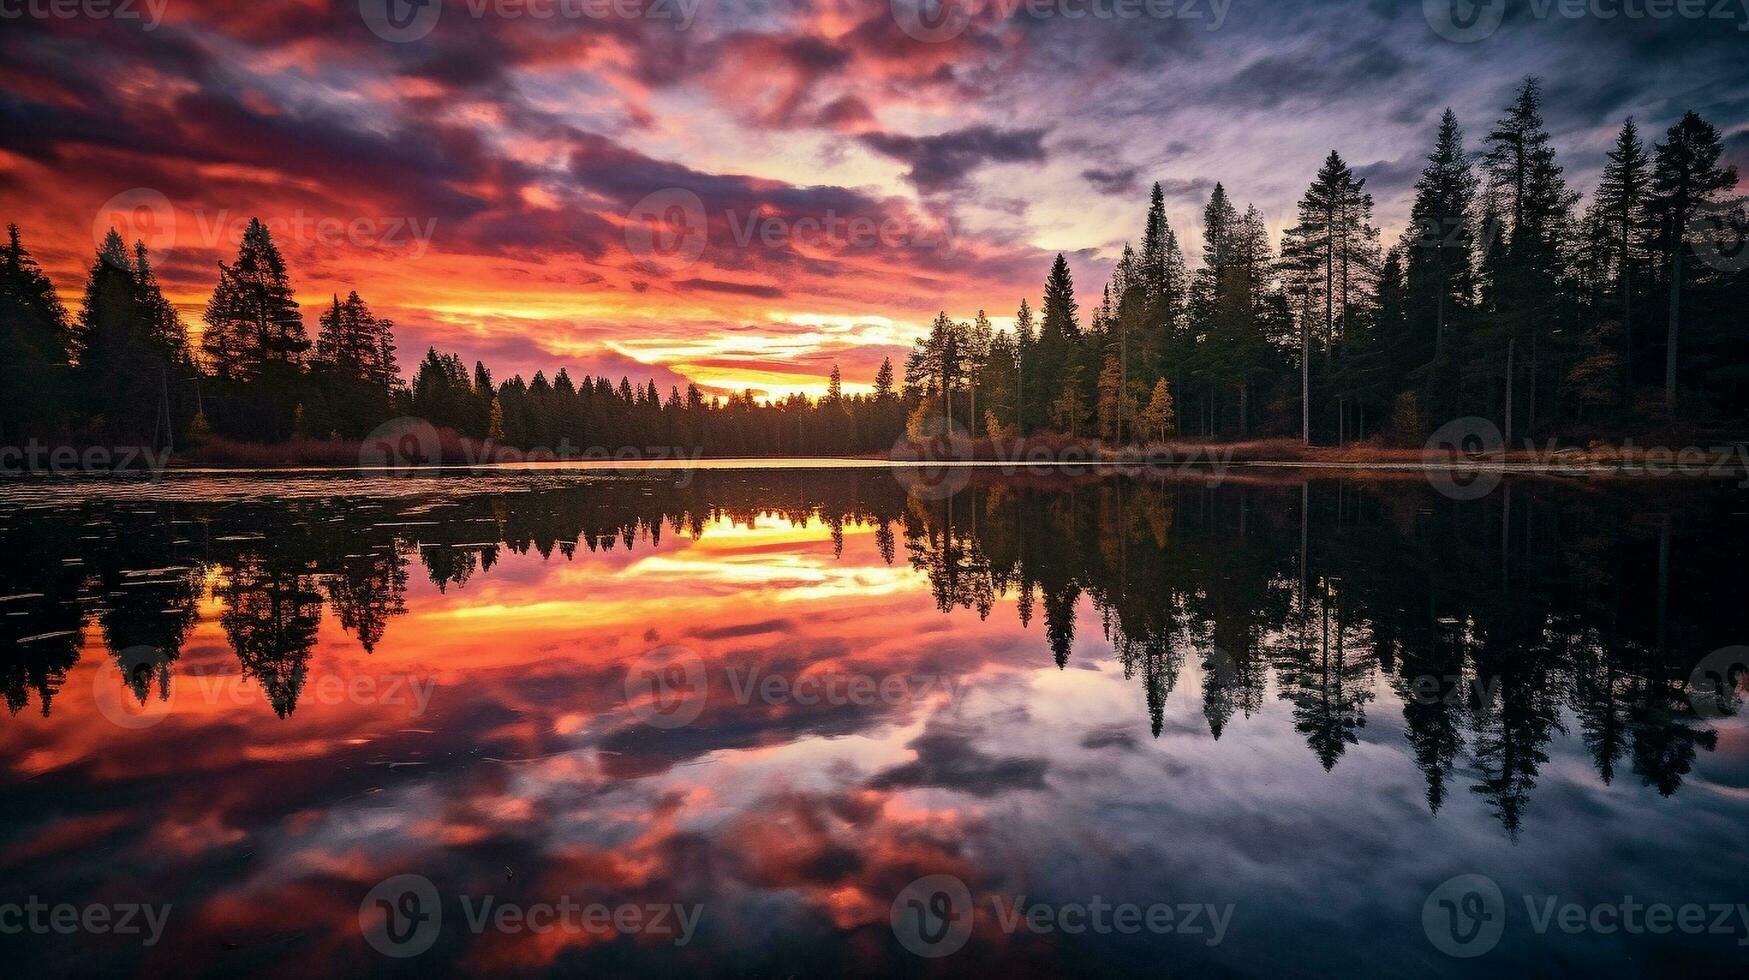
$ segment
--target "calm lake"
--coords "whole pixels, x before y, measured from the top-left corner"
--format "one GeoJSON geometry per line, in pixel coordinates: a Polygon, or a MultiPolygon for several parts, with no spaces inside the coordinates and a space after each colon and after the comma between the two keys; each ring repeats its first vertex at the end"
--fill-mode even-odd
{"type": "Polygon", "coordinates": [[[1245,470],[1216,476],[956,470],[924,480],[878,466],[599,474],[183,475],[140,485],[46,480],[0,484],[0,664],[9,712],[0,718],[0,937],[10,972],[287,976],[366,973],[808,976],[846,974],[1378,975],[1741,973],[1749,959],[1749,726],[1736,708],[1749,633],[1749,494],[1733,481],[1506,480],[1484,495],[1442,492],[1419,474],[1378,482],[1245,470]]]}

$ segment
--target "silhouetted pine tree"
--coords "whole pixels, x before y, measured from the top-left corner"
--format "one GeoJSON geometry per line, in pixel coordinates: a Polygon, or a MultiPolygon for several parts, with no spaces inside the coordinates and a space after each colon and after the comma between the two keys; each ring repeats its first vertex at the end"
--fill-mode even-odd
{"type": "Polygon", "coordinates": [[[1518,409],[1514,407],[1519,372],[1528,373],[1527,420],[1534,425],[1537,411],[1537,383],[1541,355],[1561,324],[1562,278],[1567,274],[1562,249],[1572,230],[1572,210],[1578,195],[1568,191],[1541,113],[1541,82],[1533,77],[1525,80],[1512,104],[1487,137],[1483,164],[1490,183],[1490,200],[1497,210],[1500,254],[1484,284],[1485,317],[1473,335],[1468,362],[1478,380],[1500,379],[1502,431],[1508,443],[1512,443],[1518,409]]]}
{"type": "Polygon", "coordinates": [[[1631,397],[1634,377],[1634,295],[1637,282],[1642,281],[1645,252],[1644,243],[1647,220],[1646,203],[1650,191],[1648,161],[1634,119],[1630,117],[1625,120],[1602,172],[1591,211],[1599,234],[1596,241],[1611,267],[1609,271],[1616,282],[1615,294],[1619,301],[1619,321],[1621,328],[1622,396],[1631,397]]]}
{"type": "Polygon", "coordinates": [[[64,424],[64,417],[71,405],[69,349],[73,343],[67,314],[50,281],[21,243],[18,226],[8,225],[8,243],[0,249],[0,364],[9,376],[0,387],[0,444],[22,443],[27,435],[47,436],[64,424]]]}
{"type": "Polygon", "coordinates": [[[293,297],[285,263],[266,226],[253,218],[243,234],[236,260],[229,266],[220,263],[220,281],[203,315],[207,326],[202,345],[210,368],[223,380],[249,381],[276,370],[300,368],[310,347],[298,305],[293,297]]]}
{"type": "Polygon", "coordinates": [[[1691,111],[1668,130],[1664,141],[1655,145],[1648,210],[1657,236],[1656,245],[1667,258],[1668,313],[1664,383],[1666,410],[1674,413],[1676,406],[1683,291],[1694,273],[1685,270],[1685,254],[1689,246],[1690,223],[1722,193],[1736,186],[1737,172],[1734,166],[1719,166],[1722,147],[1718,130],[1691,111]]]}
{"type": "Polygon", "coordinates": [[[1416,184],[1416,194],[1400,247],[1403,261],[1403,325],[1407,332],[1400,351],[1402,369],[1418,370],[1423,396],[1420,400],[1427,410],[1442,419],[1456,412],[1457,332],[1474,299],[1475,284],[1472,263],[1475,224],[1474,201],[1479,182],[1465,151],[1462,130],[1449,107],[1443,114],[1434,147],[1427,156],[1427,164],[1416,184]]]}

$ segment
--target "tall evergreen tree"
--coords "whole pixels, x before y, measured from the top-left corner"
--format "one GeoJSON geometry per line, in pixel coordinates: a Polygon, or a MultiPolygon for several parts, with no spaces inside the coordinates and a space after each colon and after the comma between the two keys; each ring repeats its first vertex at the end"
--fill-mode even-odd
{"type": "Polygon", "coordinates": [[[1157,182],[1153,185],[1138,261],[1138,270],[1149,306],[1149,319],[1162,334],[1162,340],[1173,331],[1187,298],[1189,283],[1184,259],[1176,236],[1166,216],[1162,186],[1157,182]]]}
{"type": "Polygon", "coordinates": [[[1053,332],[1073,341],[1080,340],[1079,308],[1076,301],[1073,280],[1064,255],[1058,253],[1046,281],[1042,311],[1041,335],[1053,332]]]}
{"type": "Polygon", "coordinates": [[[1404,313],[1416,344],[1417,365],[1442,358],[1447,352],[1451,320],[1472,302],[1474,286],[1471,263],[1475,217],[1473,209],[1478,180],[1464,150],[1462,130],[1449,107],[1443,114],[1434,147],[1427,156],[1427,164],[1417,182],[1408,225],[1403,234],[1404,282],[1404,313]]]}
{"type": "Polygon", "coordinates": [[[379,329],[376,320],[356,291],[351,291],[344,304],[335,293],[330,308],[320,316],[318,336],[315,347],[315,358],[329,369],[349,378],[363,380],[377,373],[380,353],[379,329]]]}
{"type": "Polygon", "coordinates": [[[1528,346],[1531,396],[1528,400],[1528,416],[1535,421],[1539,350],[1557,328],[1562,278],[1565,272],[1562,247],[1571,232],[1572,208],[1578,196],[1568,191],[1548,133],[1542,121],[1540,80],[1532,76],[1524,81],[1512,103],[1487,137],[1483,164],[1490,181],[1490,199],[1499,209],[1502,261],[1489,264],[1486,284],[1487,327],[1478,330],[1472,365],[1482,374],[1501,378],[1504,393],[1502,431],[1510,445],[1516,419],[1514,394],[1521,363],[1519,345],[1528,346]]]}
{"type": "Polygon", "coordinates": [[[1332,150],[1298,205],[1298,222],[1284,237],[1282,266],[1290,291],[1303,298],[1301,337],[1302,439],[1310,440],[1310,385],[1314,335],[1305,315],[1315,306],[1321,307],[1321,335],[1315,339],[1328,367],[1349,326],[1366,305],[1378,261],[1377,230],[1371,225],[1373,201],[1364,188],[1366,179],[1356,177],[1338,153],[1332,150]]]}
{"type": "Polygon", "coordinates": [[[311,346],[291,288],[284,259],[265,225],[253,218],[243,234],[237,258],[230,266],[220,265],[220,282],[208,304],[204,318],[207,326],[202,345],[211,369],[223,380],[249,381],[269,372],[300,368],[311,346]]]}
{"type": "Polygon", "coordinates": [[[1240,216],[1228,196],[1223,184],[1217,182],[1203,213],[1203,232],[1202,265],[1195,274],[1191,303],[1191,318],[1204,326],[1215,317],[1221,289],[1225,284],[1224,272],[1234,253],[1234,244],[1239,234],[1240,216]]]}
{"type": "MultiPolygon", "coordinates": [[[[1083,404],[1090,393],[1080,387],[1088,383],[1081,345],[1081,332],[1073,281],[1065,257],[1058,253],[1046,281],[1041,312],[1040,332],[1023,369],[1026,377],[1039,379],[1039,384],[1026,386],[1028,417],[1043,420],[1069,416],[1059,409],[1065,408],[1063,379],[1073,370],[1077,397],[1083,404]]],[[[1077,426],[1083,416],[1076,413],[1077,426]]]]}
{"type": "Polygon", "coordinates": [[[1029,420],[1038,417],[1030,411],[1028,379],[1036,341],[1033,312],[1026,298],[1022,297],[1015,318],[1015,381],[1016,423],[1020,435],[1024,436],[1029,430],[1029,420]]]}
{"type": "Polygon", "coordinates": [[[1633,299],[1635,276],[1644,259],[1643,234],[1647,219],[1646,204],[1650,189],[1647,157],[1634,120],[1631,116],[1624,122],[1602,172],[1592,208],[1593,217],[1599,234],[1597,243],[1605,249],[1617,284],[1616,291],[1620,306],[1621,347],[1620,354],[1623,376],[1622,395],[1629,396],[1632,388],[1634,335],[1633,299]]]}
{"type": "Polygon", "coordinates": [[[47,276],[21,243],[19,230],[16,224],[8,226],[8,243],[0,249],[0,364],[13,376],[0,386],[0,444],[23,443],[25,433],[35,434],[57,425],[69,406],[71,336],[67,314],[47,276]]]}
{"type": "MultiPolygon", "coordinates": [[[[316,413],[316,433],[337,433],[352,438],[366,434],[390,414],[392,395],[399,383],[391,321],[376,317],[355,290],[343,301],[335,294],[329,307],[319,318],[319,330],[313,363],[315,390],[309,394],[323,405],[316,413]]],[[[485,435],[486,406],[482,405],[473,413],[472,422],[464,431],[477,437],[485,435]]]]}
{"type": "Polygon", "coordinates": [[[877,399],[884,400],[894,396],[894,373],[890,358],[883,358],[882,363],[876,374],[874,382],[874,393],[877,399]]]}
{"type": "Polygon", "coordinates": [[[149,441],[153,445],[173,443],[178,419],[171,393],[172,381],[180,381],[180,367],[187,361],[180,319],[161,294],[147,262],[144,246],[137,247],[131,257],[119,234],[112,228],[99,248],[88,279],[78,323],[79,385],[95,419],[112,435],[149,441]]]}
{"type": "Polygon", "coordinates": [[[186,329],[177,310],[163,295],[158,282],[150,266],[148,250],[143,242],[135,242],[133,271],[144,321],[143,327],[148,345],[178,366],[189,364],[189,349],[186,329]]]}
{"type": "Polygon", "coordinates": [[[1669,299],[1666,350],[1665,395],[1666,410],[1674,413],[1677,402],[1677,371],[1688,230],[1697,213],[1738,182],[1735,166],[1719,166],[1723,146],[1717,129],[1690,110],[1668,130],[1664,141],[1655,145],[1648,206],[1660,249],[1668,258],[1668,283],[1669,299]]]}

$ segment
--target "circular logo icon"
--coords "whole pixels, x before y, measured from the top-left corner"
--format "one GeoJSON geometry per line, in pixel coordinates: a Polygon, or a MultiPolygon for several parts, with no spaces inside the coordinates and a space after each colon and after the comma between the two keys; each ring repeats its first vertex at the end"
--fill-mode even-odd
{"type": "Polygon", "coordinates": [[[1423,0],[1423,10],[1427,21],[1437,35],[1454,43],[1471,43],[1483,40],[1495,33],[1504,19],[1506,0],[1423,0]]]}
{"type": "Polygon", "coordinates": [[[135,188],[114,195],[99,208],[92,225],[94,245],[101,247],[110,230],[116,230],[130,250],[135,242],[143,242],[154,260],[161,261],[173,251],[176,238],[176,218],[174,209],[166,195],[152,188],[135,188]]]}
{"type": "Polygon", "coordinates": [[[633,714],[643,722],[657,728],[674,729],[690,724],[701,715],[709,699],[708,677],[705,662],[687,647],[669,645],[649,650],[629,666],[625,679],[626,701],[633,714]]]}
{"type": "Polygon", "coordinates": [[[1706,265],[1720,272],[1739,272],[1749,268],[1749,217],[1745,213],[1743,199],[1727,203],[1704,205],[1697,210],[1688,223],[1689,238],[1696,254],[1706,265]]]}
{"type": "Polygon", "coordinates": [[[1217,689],[1228,689],[1237,687],[1241,681],[1237,663],[1231,654],[1221,648],[1212,646],[1204,652],[1204,661],[1205,683],[1217,689]]]}
{"type": "Polygon", "coordinates": [[[894,444],[889,454],[895,476],[911,496],[927,500],[947,499],[965,487],[970,478],[970,467],[961,464],[973,460],[973,445],[964,428],[952,417],[932,416],[925,420],[917,437],[902,435],[894,444]]]}
{"type": "Polygon", "coordinates": [[[1429,894],[1422,908],[1422,924],[1428,939],[1440,951],[1455,958],[1465,959],[1480,956],[1490,951],[1498,944],[1504,931],[1506,912],[1505,900],[1499,885],[1489,877],[1478,874],[1464,874],[1445,880],[1429,894]]]}
{"type": "Polygon", "coordinates": [[[164,720],[173,711],[174,695],[171,688],[169,666],[171,658],[160,649],[149,645],[134,645],[119,651],[116,656],[122,675],[120,679],[104,669],[94,674],[93,693],[95,704],[104,717],[121,728],[140,729],[153,726],[164,720]]]}
{"type": "Polygon", "coordinates": [[[388,957],[405,958],[421,955],[432,947],[441,931],[442,907],[436,888],[428,878],[417,874],[402,874],[385,879],[370,890],[360,904],[358,918],[362,934],[371,947],[388,957]]]}
{"type": "Polygon", "coordinates": [[[389,471],[392,476],[408,476],[421,468],[441,464],[443,460],[441,439],[435,427],[420,418],[400,417],[383,423],[366,436],[360,445],[359,462],[363,468],[389,471]]]}
{"type": "Polygon", "coordinates": [[[1714,651],[1701,660],[1691,673],[1687,688],[1687,697],[1696,715],[1701,718],[1713,720],[1734,716],[1742,702],[1749,697],[1749,646],[1729,646],[1714,651]]]}
{"type": "Polygon", "coordinates": [[[359,0],[360,14],[368,28],[381,39],[393,43],[407,43],[417,41],[427,36],[435,27],[442,13],[442,0],[359,0]]]}
{"type": "Polygon", "coordinates": [[[945,42],[957,37],[967,29],[975,12],[975,0],[889,0],[892,17],[903,32],[914,39],[928,43],[945,42]]]}
{"type": "Polygon", "coordinates": [[[900,892],[891,906],[890,919],[895,936],[906,949],[920,957],[935,958],[947,956],[961,949],[969,939],[972,930],[974,909],[971,894],[966,884],[955,875],[934,874],[913,881],[900,892]]]}
{"type": "Polygon", "coordinates": [[[668,188],[646,195],[628,211],[624,227],[625,240],[631,253],[646,263],[669,272],[679,271],[689,266],[703,254],[707,243],[708,223],[704,204],[699,195],[685,188],[668,188]]]}
{"type": "Polygon", "coordinates": [[[1433,459],[1425,461],[1428,480],[1441,493],[1452,499],[1463,501],[1478,499],[1485,496],[1498,486],[1504,475],[1497,467],[1480,465],[1473,459],[1477,456],[1500,453],[1505,447],[1500,429],[1488,419],[1472,416],[1455,420],[1441,427],[1430,436],[1424,447],[1424,456],[1431,455],[1433,459]]]}

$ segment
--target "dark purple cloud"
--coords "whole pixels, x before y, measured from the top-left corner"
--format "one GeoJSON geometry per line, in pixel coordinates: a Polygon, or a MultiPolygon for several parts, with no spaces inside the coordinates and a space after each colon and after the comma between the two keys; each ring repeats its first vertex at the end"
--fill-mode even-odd
{"type": "Polygon", "coordinates": [[[942,134],[919,137],[883,132],[865,133],[859,138],[868,148],[911,165],[905,177],[925,194],[953,189],[975,170],[989,163],[1042,162],[1047,158],[1042,144],[1045,129],[1005,130],[989,126],[974,126],[942,134]]]}

